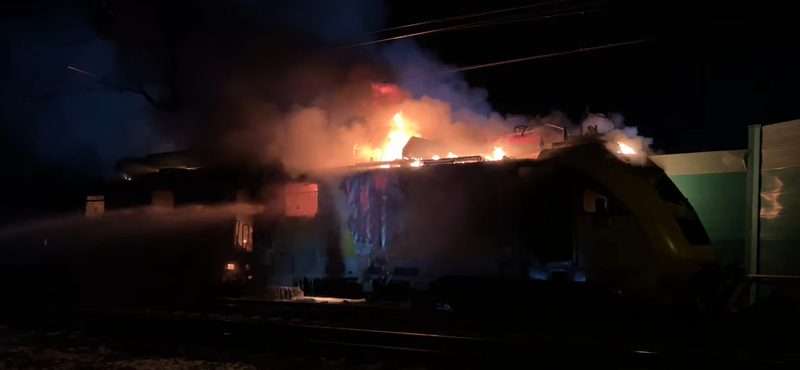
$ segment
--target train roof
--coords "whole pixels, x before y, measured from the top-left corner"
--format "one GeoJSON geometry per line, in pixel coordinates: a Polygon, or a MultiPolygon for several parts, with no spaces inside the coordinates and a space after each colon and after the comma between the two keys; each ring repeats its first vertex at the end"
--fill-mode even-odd
{"type": "MultiPolygon", "coordinates": [[[[508,157],[497,161],[487,160],[479,156],[458,157],[454,158],[411,160],[399,160],[388,162],[372,162],[360,163],[348,166],[321,169],[313,173],[311,177],[320,177],[353,174],[370,171],[398,171],[419,170],[427,168],[434,168],[451,165],[461,168],[471,168],[476,166],[533,167],[559,163],[567,166],[570,162],[581,161],[604,162],[616,162],[623,165],[633,167],[625,158],[610,152],[606,147],[604,142],[592,141],[569,145],[543,150],[537,158],[524,158],[520,159],[508,157]]],[[[648,160],[643,167],[658,167],[653,162],[648,160]]]]}
{"type": "MultiPolygon", "coordinates": [[[[566,165],[590,162],[600,165],[615,162],[647,172],[653,171],[662,172],[656,164],[646,158],[644,166],[632,166],[625,156],[613,153],[607,148],[605,142],[596,138],[582,138],[559,146],[542,150],[538,157],[518,159],[509,157],[496,161],[491,161],[479,156],[471,156],[451,158],[411,160],[407,159],[388,162],[369,162],[337,167],[321,168],[307,173],[305,177],[309,179],[319,179],[331,177],[340,177],[368,171],[400,171],[421,170],[446,166],[457,166],[466,168],[490,166],[495,167],[534,167],[552,163],[559,163],[566,165]]],[[[141,158],[128,158],[120,161],[117,166],[118,172],[127,180],[135,177],[141,180],[168,177],[171,172],[188,172],[185,170],[197,170],[208,173],[229,173],[242,172],[231,168],[225,169],[214,166],[207,166],[193,158],[190,151],[154,154],[141,158]]],[[[254,173],[273,173],[282,172],[278,167],[264,166],[254,173]]],[[[267,176],[274,181],[277,175],[267,176]]],[[[207,176],[188,176],[199,179],[207,176]]],[[[289,180],[288,175],[284,175],[285,180],[289,180]]],[[[251,179],[253,176],[244,176],[251,179]]],[[[240,176],[234,176],[243,180],[240,176]]]]}

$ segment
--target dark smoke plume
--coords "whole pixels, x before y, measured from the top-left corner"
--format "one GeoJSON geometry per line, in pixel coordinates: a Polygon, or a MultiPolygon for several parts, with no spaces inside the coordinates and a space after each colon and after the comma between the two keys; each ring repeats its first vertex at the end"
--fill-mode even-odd
{"type": "MultiPolygon", "coordinates": [[[[370,93],[370,81],[390,79],[388,66],[365,50],[335,51],[336,42],[358,40],[352,35],[368,35],[363,19],[372,19],[379,24],[382,16],[368,18],[359,12],[375,7],[368,1],[345,2],[334,7],[329,2],[315,1],[254,3],[250,2],[180,0],[175,2],[111,0],[102,2],[88,1],[85,13],[87,20],[102,38],[115,42],[118,67],[122,76],[121,84],[129,87],[152,105],[160,132],[184,146],[192,146],[214,158],[227,157],[262,160],[269,156],[262,151],[286,135],[284,125],[298,118],[291,113],[298,107],[325,108],[324,115],[335,125],[346,125],[358,119],[363,110],[358,107],[370,93]]],[[[310,125],[310,129],[317,130],[330,128],[310,125]]]]}
{"type": "Polygon", "coordinates": [[[422,50],[411,40],[341,50],[336,47],[370,40],[370,31],[381,27],[386,15],[379,2],[363,0],[336,2],[317,0],[259,2],[178,0],[171,2],[148,0],[87,1],[83,15],[99,36],[114,43],[119,77],[116,83],[150,103],[158,132],[177,146],[191,147],[209,159],[259,164],[280,162],[290,174],[299,174],[315,168],[351,164],[357,147],[381,147],[390,128],[393,116],[399,112],[422,137],[439,140],[465,155],[483,154],[482,140],[487,136],[509,133],[514,126],[535,123],[565,124],[561,114],[536,119],[520,116],[504,116],[491,110],[485,90],[470,87],[460,74],[445,73],[450,67],[442,65],[431,52],[422,50]],[[375,82],[393,85],[390,100],[376,97],[375,82]]]}

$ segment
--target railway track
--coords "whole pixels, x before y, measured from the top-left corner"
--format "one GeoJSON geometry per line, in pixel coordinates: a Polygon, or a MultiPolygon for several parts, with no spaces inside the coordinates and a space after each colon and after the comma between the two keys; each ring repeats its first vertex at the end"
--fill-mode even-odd
{"type": "MultiPolygon", "coordinates": [[[[465,366],[536,360],[569,365],[589,365],[608,364],[613,367],[659,369],[693,366],[756,366],[760,368],[798,368],[800,358],[783,354],[735,350],[715,349],[708,347],[653,346],[576,338],[528,335],[512,338],[477,332],[462,334],[447,334],[416,330],[389,330],[355,326],[348,323],[308,314],[319,308],[312,306],[294,306],[288,303],[259,308],[254,302],[239,302],[240,306],[250,308],[236,312],[205,312],[137,310],[42,310],[11,318],[15,325],[32,325],[52,331],[70,327],[79,327],[81,331],[95,333],[113,338],[128,338],[135,341],[163,341],[175,343],[246,349],[255,352],[266,350],[281,351],[298,351],[329,356],[374,356],[378,358],[399,358],[408,361],[459,363],[465,366]],[[303,309],[307,311],[305,316],[284,314],[290,312],[297,313],[303,309]]],[[[235,311],[234,303],[227,301],[227,311],[235,311]]]]}

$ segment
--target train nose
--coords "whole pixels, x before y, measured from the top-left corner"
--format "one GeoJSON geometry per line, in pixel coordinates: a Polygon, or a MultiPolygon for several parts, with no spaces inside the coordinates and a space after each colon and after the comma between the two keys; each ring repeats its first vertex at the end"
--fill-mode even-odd
{"type": "Polygon", "coordinates": [[[699,309],[705,311],[726,311],[734,308],[744,296],[747,289],[747,275],[745,270],[741,266],[731,265],[724,265],[712,262],[699,265],[699,270],[692,281],[690,287],[688,296],[699,309]]]}

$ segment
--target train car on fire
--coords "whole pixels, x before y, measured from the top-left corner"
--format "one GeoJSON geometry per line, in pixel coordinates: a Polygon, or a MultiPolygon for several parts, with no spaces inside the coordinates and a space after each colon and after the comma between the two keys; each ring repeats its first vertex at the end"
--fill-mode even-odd
{"type": "Polygon", "coordinates": [[[306,292],[335,296],[344,292],[327,286],[343,287],[342,280],[356,281],[362,291],[374,294],[390,286],[402,286],[413,292],[432,292],[447,297],[449,291],[497,290],[521,281],[560,280],[583,282],[644,301],[675,302],[696,287],[698,276],[716,267],[708,236],[691,205],[661,169],[650,162],[638,167],[608,149],[606,143],[596,141],[546,150],[535,159],[484,161],[479,157],[369,164],[315,174],[307,184],[286,184],[287,215],[272,233],[268,280],[275,285],[308,285],[306,292]]]}
{"type": "MultiPolygon", "coordinates": [[[[192,299],[231,294],[263,295],[299,287],[308,295],[385,298],[425,297],[423,302],[458,302],[464,296],[532,292],[530,283],[568,281],[573,286],[589,286],[640,300],[671,303],[683,297],[696,298],[697,278],[715,267],[709,239],[690,203],[659,167],[648,161],[634,166],[623,153],[612,152],[604,141],[590,140],[572,145],[549,146],[534,158],[486,161],[481,156],[369,163],[319,171],[300,181],[290,180],[277,169],[246,171],[199,166],[178,155],[159,155],[133,161],[122,161],[119,169],[124,179],[88,197],[86,215],[105,213],[92,226],[107,231],[77,237],[62,230],[49,236],[36,234],[29,256],[58,245],[73,245],[91,239],[86,245],[113,246],[125,254],[84,247],[80,253],[51,254],[86,263],[69,264],[84,274],[64,273],[108,283],[107,292],[116,280],[118,291],[135,290],[138,297],[154,291],[166,297],[178,292],[192,299]],[[119,217],[115,209],[125,210],[146,205],[150,210],[146,217],[119,217]]],[[[525,131],[501,140],[510,140],[526,135],[525,131]]]]}

